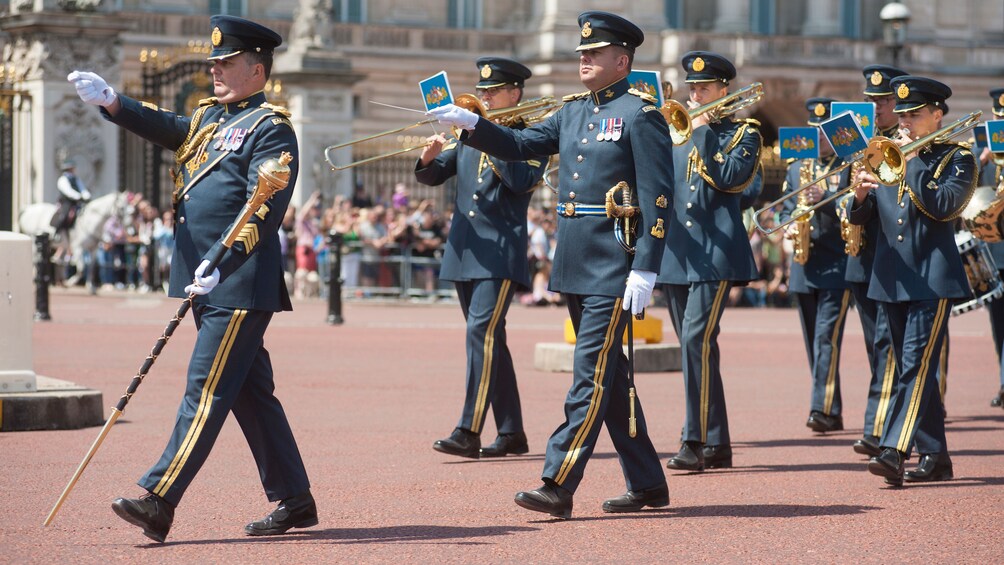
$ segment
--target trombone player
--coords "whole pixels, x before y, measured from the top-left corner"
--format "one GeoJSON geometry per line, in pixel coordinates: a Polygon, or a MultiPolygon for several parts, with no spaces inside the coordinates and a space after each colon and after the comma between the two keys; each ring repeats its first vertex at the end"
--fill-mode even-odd
{"type": "MultiPolygon", "coordinates": [[[[991,406],[1000,408],[1004,407],[1004,361],[1001,361],[1004,342],[1004,299],[991,300],[987,305],[995,347],[998,355],[1000,367],[1000,389],[991,401],[991,406]]],[[[991,186],[996,188],[999,195],[1004,188],[1004,161],[1000,160],[1004,155],[998,154],[994,156],[987,147],[980,156],[981,171],[980,176],[980,186],[991,186]]],[[[996,119],[1004,119],[1004,87],[989,91],[992,102],[992,113],[996,119]]],[[[1004,242],[995,242],[988,245],[998,270],[1004,269],[1004,242]]],[[[1004,275],[1004,270],[998,274],[1004,275]]]]}
{"type": "MultiPolygon", "coordinates": [[[[675,174],[675,187],[660,275],[657,280],[667,297],[669,313],[683,350],[682,366],[686,399],[686,414],[681,449],[667,464],[667,468],[688,471],[732,467],[732,453],[721,374],[717,337],[724,306],[732,285],[745,285],[758,276],[747,232],[742,221],[740,203],[744,190],[755,180],[762,143],[756,120],[716,119],[722,108],[713,108],[708,112],[692,117],[690,139],[674,148],[672,157],[675,174]]],[[[719,54],[703,51],[693,51],[683,55],[682,62],[690,92],[688,103],[691,109],[726,98],[729,85],[737,70],[729,60],[719,54]]]]}
{"type": "Polygon", "coordinates": [[[954,223],[971,198],[978,180],[976,159],[967,145],[951,141],[940,125],[952,90],[946,85],[933,79],[905,75],[891,79],[900,128],[896,143],[902,147],[911,140],[936,135],[929,143],[906,155],[898,185],[885,186],[867,169],[856,174],[855,200],[848,220],[860,226],[876,215],[881,223],[868,297],[879,302],[888,320],[897,369],[895,395],[880,441],[881,453],[871,458],[867,469],[896,487],[904,483],[949,480],[954,476],[945,436],[944,413],[936,377],[952,301],[972,295],[955,240],[954,223]],[[914,444],[921,456],[918,468],[904,473],[904,462],[914,444]]]}
{"type": "MultiPolygon", "coordinates": [[[[879,236],[878,218],[874,217],[864,226],[847,226],[843,235],[849,240],[846,248],[848,256],[845,277],[851,290],[862,327],[871,374],[864,420],[862,437],[853,443],[854,452],[870,457],[880,454],[879,443],[895,384],[895,365],[887,322],[884,312],[875,301],[868,297],[868,288],[874,260],[876,241],[879,236]]],[[[898,137],[899,120],[894,110],[896,101],[890,86],[891,79],[908,73],[898,68],[884,65],[870,65],[862,69],[865,82],[864,96],[866,101],[875,103],[875,134],[893,139],[898,137]]],[[[853,194],[839,201],[843,212],[848,211],[853,202],[853,194]]]]}
{"type": "MultiPolygon", "coordinates": [[[[495,457],[528,452],[515,373],[506,340],[505,316],[517,288],[529,288],[527,213],[533,189],[542,177],[547,160],[503,161],[441,135],[431,136],[416,165],[415,176],[420,183],[433,186],[440,185],[453,176],[458,177],[453,219],[443,256],[440,279],[454,281],[466,323],[466,394],[461,418],[451,436],[434,442],[433,449],[448,454],[467,458],[495,457]],[[493,411],[498,437],[492,445],[481,448],[480,438],[489,405],[493,411]]],[[[525,80],[531,77],[531,70],[515,61],[499,57],[482,57],[475,62],[481,78],[476,87],[480,99],[488,110],[515,107],[521,100],[525,80]]]]}
{"type": "MultiPolygon", "coordinates": [[[[851,295],[844,277],[847,259],[840,236],[841,226],[837,211],[837,202],[833,201],[795,219],[788,233],[793,242],[794,254],[789,277],[789,288],[795,295],[802,325],[812,384],[810,411],[806,426],[819,433],[843,430],[839,362],[845,323],[851,295]]],[[[842,159],[835,154],[829,143],[819,142],[819,159],[806,159],[791,164],[781,193],[801,189],[797,204],[794,198],[788,198],[781,213],[782,222],[796,215],[800,207],[814,205],[827,195],[847,186],[850,174],[848,169],[827,175],[842,164],[842,159]],[[823,179],[810,186],[803,186],[813,179],[823,179]]],[[[808,124],[817,127],[830,117],[833,99],[816,97],[807,100],[808,124]]]]}

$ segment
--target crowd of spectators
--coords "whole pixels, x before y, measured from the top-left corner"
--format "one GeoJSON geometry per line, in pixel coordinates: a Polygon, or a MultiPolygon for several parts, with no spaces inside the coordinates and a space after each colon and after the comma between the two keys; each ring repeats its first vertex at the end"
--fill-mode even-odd
{"type": "MultiPolygon", "coordinates": [[[[340,235],[341,267],[340,276],[346,296],[397,295],[433,299],[452,295],[452,284],[438,281],[439,264],[450,227],[451,210],[440,210],[432,199],[412,200],[406,184],[398,183],[386,201],[374,200],[360,186],[351,197],[338,196],[326,203],[320,192],[312,193],[300,208],[290,204],[280,229],[288,285],[294,297],[302,299],[325,295],[330,274],[331,233],[340,235]]],[[[127,213],[110,217],[105,223],[96,255],[97,275],[102,289],[126,289],[144,292],[166,288],[173,245],[173,212],[169,209],[162,212],[138,194],[129,196],[127,213]]],[[[745,287],[733,288],[730,298],[731,305],[753,307],[788,307],[787,275],[792,246],[781,231],[766,236],[754,230],[750,240],[761,278],[745,287]]],[[[527,259],[531,275],[531,287],[516,299],[525,306],[545,306],[562,304],[561,296],[547,289],[557,234],[557,221],[553,207],[531,206],[527,219],[529,240],[527,259]]]]}

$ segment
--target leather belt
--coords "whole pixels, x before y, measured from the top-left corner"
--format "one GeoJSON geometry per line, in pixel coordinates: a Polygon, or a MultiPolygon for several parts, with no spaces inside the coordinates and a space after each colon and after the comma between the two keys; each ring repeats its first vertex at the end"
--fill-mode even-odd
{"type": "Polygon", "coordinates": [[[557,205],[556,210],[559,215],[567,217],[588,216],[607,216],[606,205],[592,205],[580,204],[572,202],[562,202],[557,205]]]}

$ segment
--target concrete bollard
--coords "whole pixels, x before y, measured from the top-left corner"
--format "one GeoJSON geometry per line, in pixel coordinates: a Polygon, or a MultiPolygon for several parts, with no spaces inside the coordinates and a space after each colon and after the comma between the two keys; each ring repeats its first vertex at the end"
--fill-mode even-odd
{"type": "Polygon", "coordinates": [[[33,249],[31,237],[10,232],[0,232],[0,386],[0,393],[31,392],[38,390],[33,365],[32,333],[35,299],[33,288],[32,257],[33,249]]]}

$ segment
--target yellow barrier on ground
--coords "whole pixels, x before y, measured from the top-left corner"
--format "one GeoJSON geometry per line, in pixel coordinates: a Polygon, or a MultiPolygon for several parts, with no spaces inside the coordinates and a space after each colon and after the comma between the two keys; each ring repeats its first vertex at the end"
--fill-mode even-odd
{"type": "MultiPolygon", "coordinates": [[[[637,320],[632,317],[633,327],[633,331],[635,340],[643,340],[647,344],[661,343],[663,335],[662,319],[647,314],[644,320],[637,320]]],[[[570,344],[576,343],[576,337],[571,318],[565,320],[564,333],[565,341],[570,344]]],[[[627,331],[625,329],[623,341],[627,344],[627,331]]]]}

